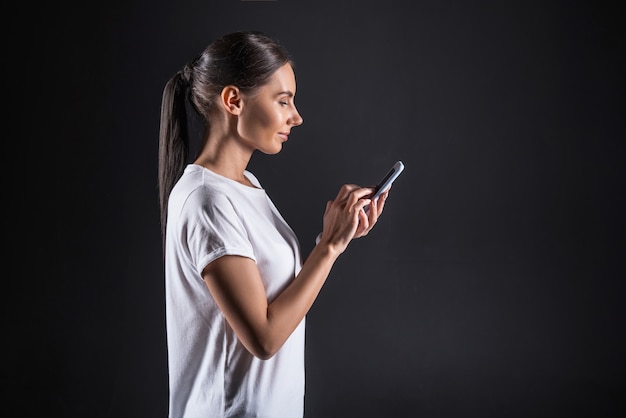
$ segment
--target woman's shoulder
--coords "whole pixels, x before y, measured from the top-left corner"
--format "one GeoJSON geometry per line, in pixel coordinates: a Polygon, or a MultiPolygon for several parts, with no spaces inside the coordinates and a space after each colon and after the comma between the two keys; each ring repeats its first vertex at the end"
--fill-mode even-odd
{"type": "Polygon", "coordinates": [[[202,202],[217,202],[228,193],[226,184],[218,178],[211,178],[209,171],[204,169],[200,166],[190,164],[185,169],[182,175],[171,192],[170,201],[174,200],[185,206],[189,202],[199,203],[202,202]]]}

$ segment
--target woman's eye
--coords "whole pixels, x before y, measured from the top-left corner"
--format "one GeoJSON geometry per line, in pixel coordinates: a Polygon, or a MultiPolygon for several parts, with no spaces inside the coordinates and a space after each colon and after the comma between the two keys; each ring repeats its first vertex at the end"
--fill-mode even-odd
{"type": "Polygon", "coordinates": [[[288,102],[284,101],[280,101],[279,103],[284,106],[288,105],[288,102]]]}

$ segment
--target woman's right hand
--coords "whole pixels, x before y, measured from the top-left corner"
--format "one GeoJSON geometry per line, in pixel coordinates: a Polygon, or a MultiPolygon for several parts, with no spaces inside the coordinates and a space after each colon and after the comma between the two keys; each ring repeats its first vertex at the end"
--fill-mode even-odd
{"type": "Polygon", "coordinates": [[[328,245],[339,254],[344,252],[351,240],[364,236],[372,229],[383,210],[385,200],[388,192],[383,193],[376,202],[369,199],[375,189],[368,187],[363,188],[353,184],[346,184],[341,187],[335,199],[327,202],[323,220],[324,224],[319,242],[328,245]],[[369,205],[369,209],[366,214],[364,208],[369,205]]]}

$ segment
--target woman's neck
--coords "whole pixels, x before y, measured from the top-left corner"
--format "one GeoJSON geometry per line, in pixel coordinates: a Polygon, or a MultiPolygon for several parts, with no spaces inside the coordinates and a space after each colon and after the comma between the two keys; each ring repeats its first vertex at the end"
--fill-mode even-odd
{"type": "Polygon", "coordinates": [[[251,157],[252,151],[242,148],[234,139],[210,137],[205,142],[203,148],[196,159],[194,160],[194,164],[200,165],[218,174],[231,179],[245,185],[254,187],[244,174],[251,157]]]}

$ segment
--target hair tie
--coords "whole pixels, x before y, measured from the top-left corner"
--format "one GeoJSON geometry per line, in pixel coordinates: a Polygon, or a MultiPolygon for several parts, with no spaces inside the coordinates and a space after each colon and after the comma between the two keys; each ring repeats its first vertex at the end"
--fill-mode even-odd
{"type": "Polygon", "coordinates": [[[179,71],[179,76],[186,86],[189,86],[191,83],[191,77],[192,69],[188,64],[183,67],[183,69],[179,71]]]}

